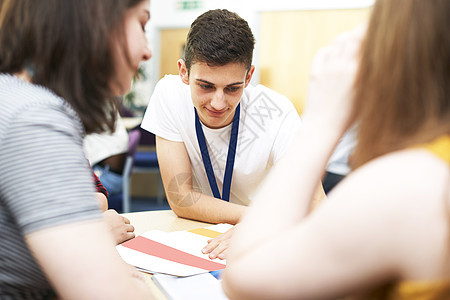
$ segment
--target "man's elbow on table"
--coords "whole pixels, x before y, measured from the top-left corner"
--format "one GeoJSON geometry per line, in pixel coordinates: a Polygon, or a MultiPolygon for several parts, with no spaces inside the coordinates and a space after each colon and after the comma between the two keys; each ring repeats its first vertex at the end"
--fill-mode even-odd
{"type": "Polygon", "coordinates": [[[192,192],[179,192],[177,193],[167,193],[167,199],[170,206],[173,212],[179,217],[191,219],[193,218],[193,210],[195,210],[194,206],[197,202],[199,197],[196,193],[192,192]]]}

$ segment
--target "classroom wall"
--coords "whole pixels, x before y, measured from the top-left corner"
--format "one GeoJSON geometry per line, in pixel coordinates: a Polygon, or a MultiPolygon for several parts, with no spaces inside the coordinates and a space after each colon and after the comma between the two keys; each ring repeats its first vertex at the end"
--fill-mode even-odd
{"type": "Polygon", "coordinates": [[[163,77],[167,74],[178,74],[177,60],[182,57],[183,47],[185,43],[189,28],[169,28],[165,29],[161,29],[160,34],[161,55],[160,56],[159,79],[163,77]]]}
{"type": "Polygon", "coordinates": [[[255,63],[260,69],[260,83],[267,86],[288,97],[294,104],[298,112],[302,113],[306,97],[309,72],[314,54],[321,48],[331,43],[336,36],[343,32],[351,29],[367,20],[370,13],[370,8],[361,8],[357,9],[333,10],[317,10],[270,12],[261,12],[259,50],[259,60],[255,63]]]}

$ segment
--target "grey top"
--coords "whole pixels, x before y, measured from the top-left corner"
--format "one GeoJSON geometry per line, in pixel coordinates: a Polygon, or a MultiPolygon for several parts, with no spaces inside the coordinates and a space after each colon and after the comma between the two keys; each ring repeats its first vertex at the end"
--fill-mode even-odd
{"type": "Polygon", "coordinates": [[[83,153],[82,142],[84,131],[81,121],[69,104],[48,89],[25,82],[11,75],[0,74],[0,239],[0,299],[45,299],[51,292],[52,288],[27,247],[24,237],[36,231],[65,224],[101,218],[101,213],[95,199],[92,172],[83,153]]]}

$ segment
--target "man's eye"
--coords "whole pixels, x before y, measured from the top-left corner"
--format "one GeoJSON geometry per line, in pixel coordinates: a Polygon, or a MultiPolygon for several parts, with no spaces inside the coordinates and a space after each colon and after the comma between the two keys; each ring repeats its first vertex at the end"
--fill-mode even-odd
{"type": "Polygon", "coordinates": [[[212,87],[213,86],[209,85],[200,84],[200,87],[203,89],[211,89],[212,87]]]}
{"type": "Polygon", "coordinates": [[[235,92],[239,90],[241,88],[239,87],[229,87],[226,89],[230,92],[235,92]]]}

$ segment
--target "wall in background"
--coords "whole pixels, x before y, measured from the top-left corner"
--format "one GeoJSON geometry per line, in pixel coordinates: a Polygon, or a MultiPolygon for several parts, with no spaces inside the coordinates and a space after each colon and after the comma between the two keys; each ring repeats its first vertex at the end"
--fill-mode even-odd
{"type": "Polygon", "coordinates": [[[178,74],[177,60],[182,57],[183,47],[185,43],[189,28],[164,28],[160,30],[160,46],[161,50],[159,69],[159,79],[163,77],[167,74],[178,74]]]}
{"type": "Polygon", "coordinates": [[[370,13],[370,8],[361,8],[357,9],[333,10],[311,10],[268,12],[261,12],[258,68],[260,69],[260,83],[288,97],[294,104],[298,112],[302,113],[306,96],[308,79],[312,60],[316,52],[321,48],[331,43],[336,36],[345,31],[349,30],[366,21],[370,13]]]}

